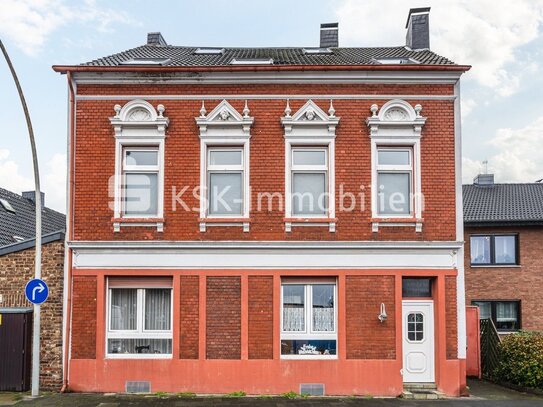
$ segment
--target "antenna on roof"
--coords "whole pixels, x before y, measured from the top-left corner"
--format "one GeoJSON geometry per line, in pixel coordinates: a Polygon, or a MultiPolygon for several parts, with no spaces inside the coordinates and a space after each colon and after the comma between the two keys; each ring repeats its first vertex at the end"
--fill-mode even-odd
{"type": "Polygon", "coordinates": [[[484,166],[484,174],[488,174],[488,161],[486,158],[482,163],[484,166]]]}

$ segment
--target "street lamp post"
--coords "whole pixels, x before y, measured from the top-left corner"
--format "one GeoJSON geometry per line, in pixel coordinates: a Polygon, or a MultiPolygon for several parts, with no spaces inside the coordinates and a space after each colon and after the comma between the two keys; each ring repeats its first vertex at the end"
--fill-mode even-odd
{"type": "MultiPolygon", "coordinates": [[[[20,84],[14,68],[7,52],[1,40],[0,41],[0,47],[13,77],[25,115],[32,153],[35,188],[35,279],[41,279],[41,264],[42,218],[41,220],[42,208],[39,172],[37,152],[33,129],[26,101],[20,84]]],[[[40,352],[40,304],[34,304],[33,317],[33,335],[32,358],[32,370],[31,393],[33,397],[37,397],[39,393],[40,352]]]]}

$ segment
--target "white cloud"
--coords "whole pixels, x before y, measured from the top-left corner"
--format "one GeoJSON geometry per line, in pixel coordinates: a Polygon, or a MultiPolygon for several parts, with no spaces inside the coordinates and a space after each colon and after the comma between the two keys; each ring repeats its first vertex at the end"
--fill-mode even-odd
{"type": "MultiPolygon", "coordinates": [[[[543,116],[523,128],[518,129],[504,128],[498,130],[495,137],[487,143],[496,149],[496,153],[486,158],[488,161],[488,168],[489,172],[494,173],[496,182],[533,182],[539,179],[543,178],[543,163],[541,149],[543,145],[543,116]]],[[[463,160],[463,182],[471,182],[474,176],[478,174],[484,167],[482,162],[465,157],[463,160]]]]}
{"type": "MultiPolygon", "coordinates": [[[[55,154],[41,169],[40,179],[41,181],[41,189],[45,194],[45,200],[46,206],[65,213],[66,181],[66,154],[55,154]]],[[[23,191],[34,190],[34,180],[32,175],[28,176],[21,174],[18,164],[14,161],[9,159],[10,152],[6,149],[0,149],[0,173],[1,187],[16,193],[20,193],[23,191]]]]}
{"type": "Polygon", "coordinates": [[[135,22],[126,12],[98,6],[95,1],[86,1],[82,4],[76,5],[60,0],[0,0],[0,36],[8,38],[19,48],[29,55],[34,55],[40,50],[50,35],[56,30],[65,25],[75,23],[79,24],[84,23],[92,24],[99,32],[110,32],[114,24],[131,24],[135,22]]]}
{"type": "Polygon", "coordinates": [[[518,48],[534,40],[538,36],[540,25],[543,21],[543,0],[519,0],[515,1],[479,0],[414,0],[407,3],[403,0],[386,0],[375,2],[352,0],[344,0],[337,10],[337,14],[340,24],[340,41],[342,45],[365,46],[401,45],[405,43],[405,22],[410,7],[432,6],[430,21],[431,39],[431,49],[450,58],[458,63],[469,64],[474,66],[468,75],[482,85],[494,89],[499,96],[509,96],[518,89],[522,77],[537,67],[535,63],[516,53],[518,48]]]}
{"type": "Polygon", "coordinates": [[[461,103],[461,110],[462,118],[465,119],[473,110],[477,105],[477,102],[472,98],[462,98],[461,103]]]}

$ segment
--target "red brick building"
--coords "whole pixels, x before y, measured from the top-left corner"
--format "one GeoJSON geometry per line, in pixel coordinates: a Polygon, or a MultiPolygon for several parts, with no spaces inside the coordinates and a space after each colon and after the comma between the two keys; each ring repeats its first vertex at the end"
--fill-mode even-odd
{"type": "Polygon", "coordinates": [[[509,184],[495,184],[493,174],[482,174],[477,177],[472,185],[464,185],[464,194],[466,293],[467,304],[480,306],[480,318],[491,318],[500,333],[515,332],[519,330],[543,330],[543,302],[541,295],[543,288],[543,254],[540,246],[543,241],[543,183],[509,184]]]}
{"type": "Polygon", "coordinates": [[[71,292],[68,301],[70,350],[66,378],[68,387],[75,391],[190,391],[198,393],[225,393],[235,391],[276,394],[291,391],[332,395],[367,394],[399,396],[407,382],[434,383],[438,390],[457,396],[465,386],[465,337],[460,166],[459,78],[470,67],[458,65],[428,50],[428,9],[410,12],[406,46],[382,48],[338,48],[337,25],[322,25],[320,48],[204,48],[169,46],[159,33],[150,33],[146,45],[77,66],[55,66],[56,71],[67,74],[70,92],[69,235],[71,292]]]}

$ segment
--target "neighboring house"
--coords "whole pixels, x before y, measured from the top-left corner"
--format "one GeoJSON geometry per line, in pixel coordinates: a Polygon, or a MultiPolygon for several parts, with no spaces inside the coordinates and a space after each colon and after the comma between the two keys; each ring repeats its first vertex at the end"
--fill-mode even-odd
{"type": "Polygon", "coordinates": [[[160,33],[148,34],[148,44],[80,65],[53,67],[68,76],[70,99],[68,246],[70,259],[69,343],[67,385],[72,391],[190,391],[198,393],[281,393],[293,390],[333,395],[371,394],[394,396],[402,393],[405,382],[433,384],[448,395],[459,395],[465,387],[465,321],[462,248],[463,228],[461,215],[459,79],[468,68],[429,51],[428,9],[415,9],[408,16],[407,46],[368,48],[338,48],[338,24],[322,25],[320,47],[258,48],[185,47],[168,45],[160,33]]]}
{"type": "Polygon", "coordinates": [[[499,332],[512,332],[520,330],[543,330],[543,191],[543,183],[507,184],[495,184],[493,174],[482,174],[475,178],[473,185],[463,185],[465,241],[466,297],[467,304],[480,306],[480,318],[491,318],[499,332]]]}
{"type": "MultiPolygon", "coordinates": [[[[34,277],[35,233],[35,192],[23,192],[22,196],[0,188],[0,358],[2,365],[10,366],[9,370],[0,368],[0,390],[29,390],[32,317],[33,306],[25,297],[24,290],[26,283],[34,277]]],[[[49,298],[41,307],[41,324],[40,387],[47,390],[60,390],[62,383],[62,334],[65,215],[43,206],[42,213],[42,277],[49,287],[49,298]]],[[[42,192],[42,204],[45,196],[42,192]]]]}

